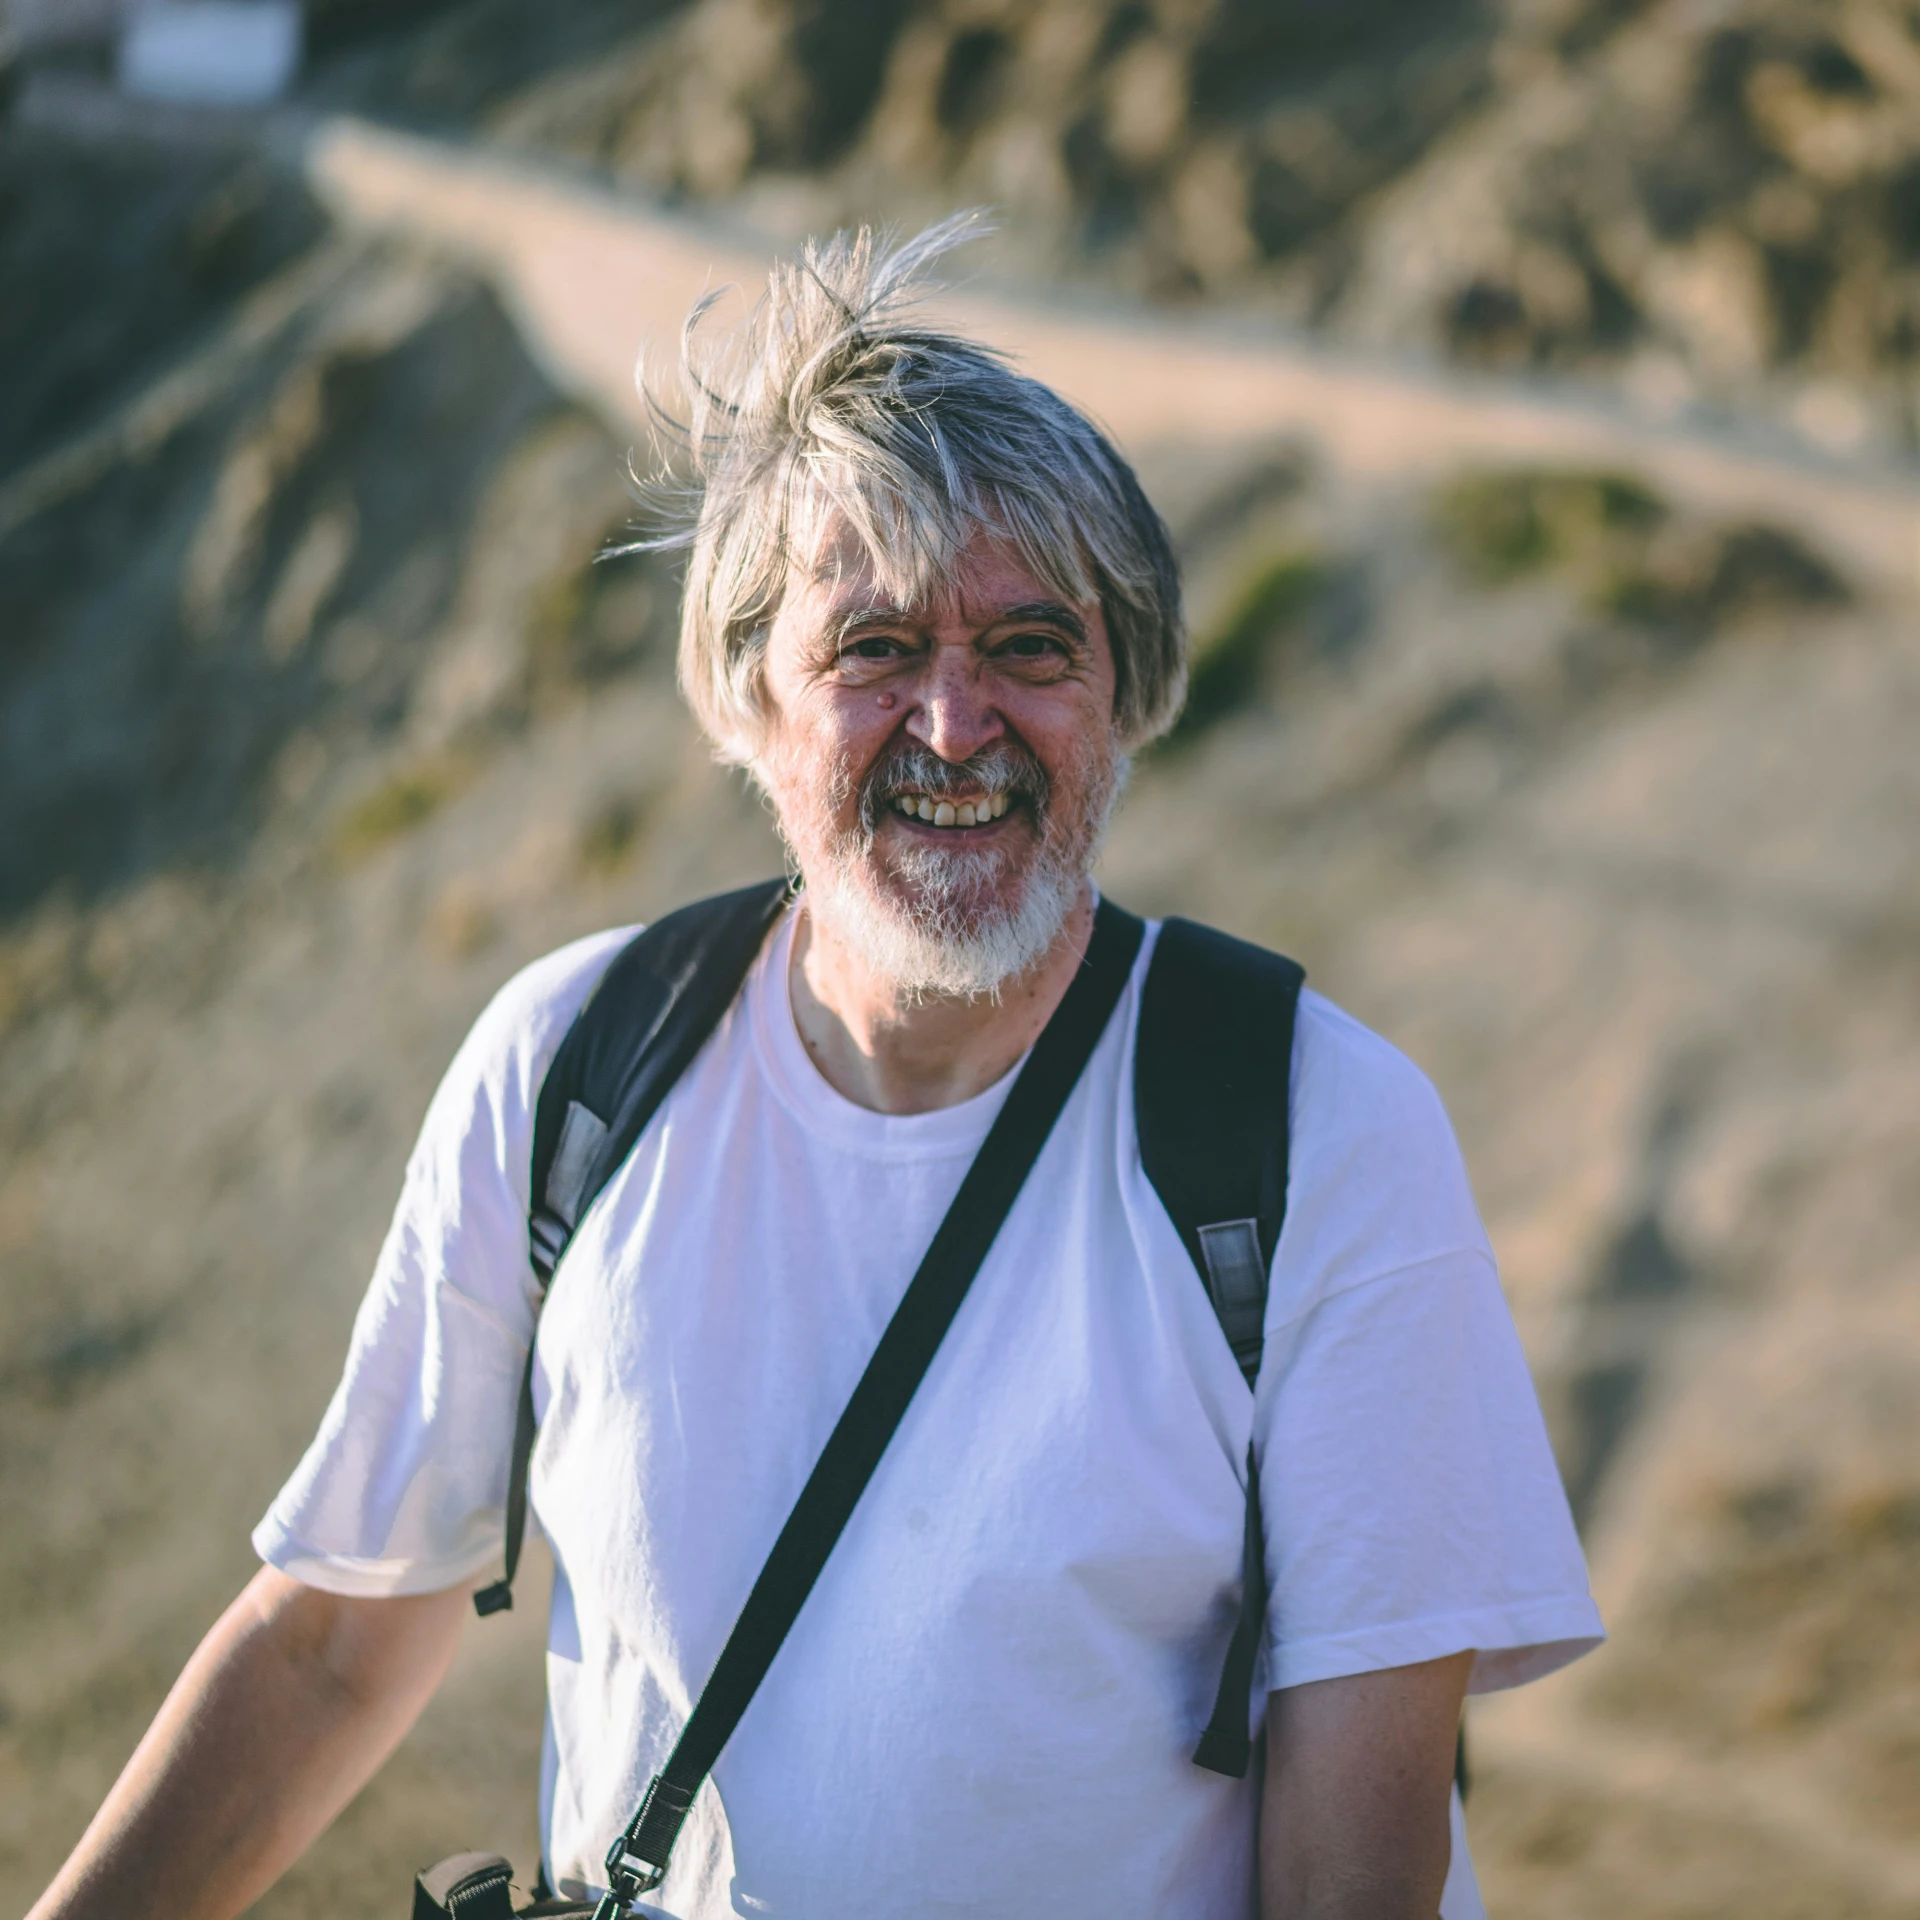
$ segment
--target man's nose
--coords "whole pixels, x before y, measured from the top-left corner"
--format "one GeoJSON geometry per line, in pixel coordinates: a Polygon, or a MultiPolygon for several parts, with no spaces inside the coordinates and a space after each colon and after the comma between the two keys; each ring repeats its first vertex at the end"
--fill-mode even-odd
{"type": "Polygon", "coordinates": [[[970,649],[940,647],[929,663],[918,710],[909,718],[907,731],[943,759],[954,764],[966,761],[1004,732],[1004,723],[988,693],[970,649]]]}

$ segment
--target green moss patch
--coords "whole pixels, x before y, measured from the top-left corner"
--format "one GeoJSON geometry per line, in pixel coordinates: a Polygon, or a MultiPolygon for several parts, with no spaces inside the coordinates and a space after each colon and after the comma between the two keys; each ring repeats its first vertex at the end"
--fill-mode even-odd
{"type": "Polygon", "coordinates": [[[644,824],[644,808],[638,795],[623,792],[606,797],[596,806],[580,830],[576,844],[576,857],[580,871],[589,878],[610,878],[626,867],[636,852],[644,824]]]}
{"type": "Polygon", "coordinates": [[[1223,615],[1209,630],[1193,637],[1187,700],[1169,741],[1188,741],[1254,699],[1271,657],[1322,586],[1329,571],[1322,557],[1295,551],[1267,561],[1250,575],[1223,615]]]}
{"type": "Polygon", "coordinates": [[[1617,546],[1641,544],[1669,515],[1665,504],[1645,484],[1623,473],[1544,469],[1513,469],[1467,473],[1439,488],[1434,501],[1434,523],[1457,560],[1472,576],[1488,584],[1500,584],[1552,568],[1592,564],[1617,546]]]}
{"type": "Polygon", "coordinates": [[[333,832],[331,844],[334,857],[344,864],[354,864],[421,827],[472,781],[474,769],[467,760],[449,754],[402,769],[347,808],[333,832]]]}
{"type": "Polygon", "coordinates": [[[1442,540],[1467,575],[1495,588],[1532,575],[1556,573],[1571,579],[1587,608],[1610,619],[1656,630],[1689,645],[1753,613],[1836,606],[1851,598],[1844,576],[1794,534],[1762,523],[1714,524],[1671,509],[1641,481],[1619,473],[1542,469],[1470,472],[1444,485],[1433,496],[1433,522],[1442,540]]]}

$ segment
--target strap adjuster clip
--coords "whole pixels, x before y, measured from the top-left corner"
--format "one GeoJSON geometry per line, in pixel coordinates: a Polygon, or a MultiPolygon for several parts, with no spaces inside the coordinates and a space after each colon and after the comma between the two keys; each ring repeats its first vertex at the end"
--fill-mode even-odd
{"type": "Polygon", "coordinates": [[[637,1894],[653,1890],[663,1882],[673,1846],[690,1809],[693,1793],[667,1783],[661,1775],[654,1775],[631,1822],[614,1841],[606,1857],[609,1897],[624,1906],[637,1894]]]}

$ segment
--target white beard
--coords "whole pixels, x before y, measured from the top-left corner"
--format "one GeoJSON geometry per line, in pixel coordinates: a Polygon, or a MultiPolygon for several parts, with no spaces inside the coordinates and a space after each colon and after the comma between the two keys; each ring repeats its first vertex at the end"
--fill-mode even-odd
{"type": "Polygon", "coordinates": [[[894,868],[913,896],[910,903],[872,886],[866,872],[836,861],[807,889],[810,909],[904,999],[997,997],[1006,985],[1035,965],[1053,944],[1084,887],[1085,873],[1041,859],[1011,909],[967,912],[968,898],[986,890],[978,884],[1003,862],[996,852],[916,848],[894,868]]]}
{"type": "Polygon", "coordinates": [[[995,890],[1011,858],[1011,850],[915,845],[888,856],[888,875],[879,875],[872,822],[877,810],[869,803],[862,828],[830,837],[813,856],[787,835],[805,879],[809,910],[907,1003],[935,998],[998,998],[1006,986],[1036,965],[1053,945],[1080,899],[1129,767],[1124,757],[1089,754],[1078,785],[1084,799],[1079,818],[1065,822],[1050,799],[1043,809],[1040,840],[1015,901],[1005,905],[995,890]]]}

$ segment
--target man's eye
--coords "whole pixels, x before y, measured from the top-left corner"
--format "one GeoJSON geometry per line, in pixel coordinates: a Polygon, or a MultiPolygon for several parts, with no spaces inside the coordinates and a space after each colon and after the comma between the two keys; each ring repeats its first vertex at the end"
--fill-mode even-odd
{"type": "Polygon", "coordinates": [[[900,643],[890,638],[879,636],[872,636],[853,641],[842,649],[842,656],[868,660],[882,660],[896,657],[901,651],[900,643]]]}
{"type": "Polygon", "coordinates": [[[1050,653],[1059,653],[1065,651],[1057,636],[1044,633],[1024,633],[1014,635],[1006,642],[1003,650],[1011,657],[1026,659],[1040,658],[1050,653]]]}

